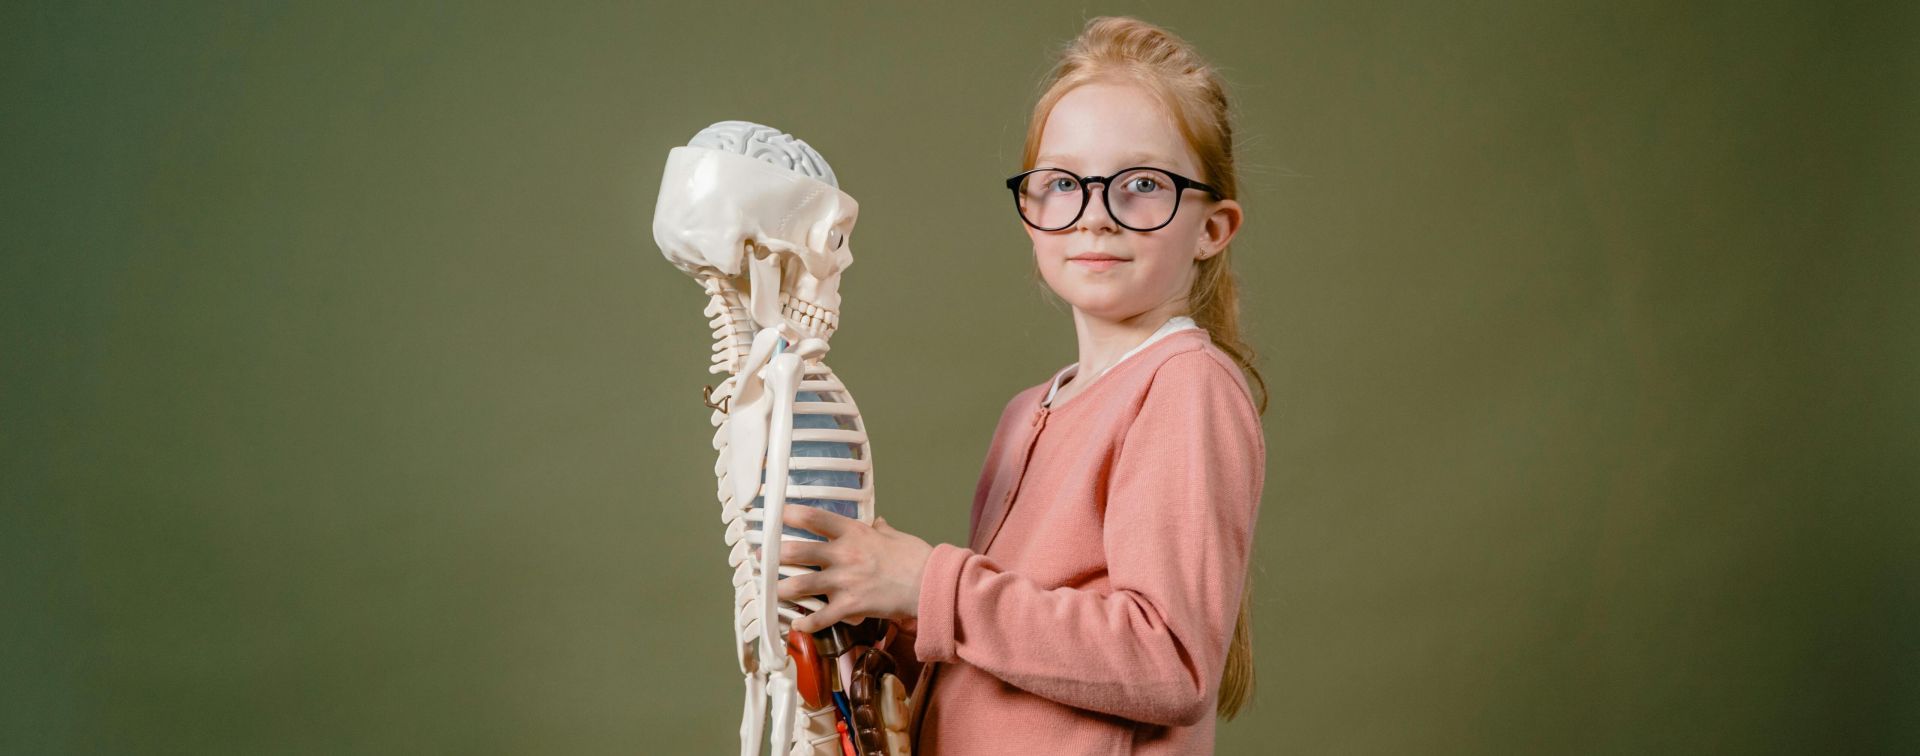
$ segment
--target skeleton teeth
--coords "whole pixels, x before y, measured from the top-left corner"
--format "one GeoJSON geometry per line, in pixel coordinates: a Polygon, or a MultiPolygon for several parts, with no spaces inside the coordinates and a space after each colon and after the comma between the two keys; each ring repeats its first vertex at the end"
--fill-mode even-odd
{"type": "Polygon", "coordinates": [[[781,315],[813,335],[831,334],[837,327],[838,314],[832,310],[782,292],[781,315]]]}

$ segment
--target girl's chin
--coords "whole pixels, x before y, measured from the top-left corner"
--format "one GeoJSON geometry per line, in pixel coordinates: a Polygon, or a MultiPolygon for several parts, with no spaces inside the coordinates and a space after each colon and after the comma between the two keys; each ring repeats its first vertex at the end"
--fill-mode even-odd
{"type": "Polygon", "coordinates": [[[1129,317],[1149,307],[1146,303],[1154,298],[1135,291],[1126,281],[1097,275],[1091,280],[1071,275],[1045,281],[1055,295],[1082,313],[1104,319],[1129,317]]]}
{"type": "Polygon", "coordinates": [[[1108,300],[1093,300],[1085,298],[1064,299],[1078,312],[1084,316],[1104,321],[1117,322],[1136,316],[1147,309],[1144,305],[1136,305],[1108,300]]]}

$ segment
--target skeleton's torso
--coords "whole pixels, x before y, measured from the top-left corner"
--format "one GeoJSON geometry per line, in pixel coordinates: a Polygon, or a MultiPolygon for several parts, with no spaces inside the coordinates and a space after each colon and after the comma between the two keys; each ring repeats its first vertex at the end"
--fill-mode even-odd
{"type": "MultiPolygon", "coordinates": [[[[820,508],[871,523],[873,510],[872,458],[862,419],[849,391],[822,360],[804,364],[791,411],[792,438],[787,457],[788,471],[785,504],[820,508]]],[[[779,601],[778,613],[785,625],[804,613],[820,610],[825,604],[816,596],[788,602],[762,594],[763,579],[760,540],[766,509],[766,467],[759,467],[758,495],[741,503],[727,471],[737,469],[731,456],[729,412],[717,409],[710,417],[716,429],[714,445],[718,453],[715,468],[735,591],[736,647],[742,672],[750,674],[762,666],[763,601],[779,601]]],[[[832,706],[811,708],[798,701],[798,716],[794,718],[791,756],[830,756],[840,753],[832,706]]],[[[737,373],[724,380],[711,396],[715,404],[729,405],[743,378],[737,373]]],[[[789,526],[781,527],[783,539],[825,540],[822,536],[789,526]]],[[[778,569],[783,577],[816,568],[784,564],[778,569]]],[[[775,627],[773,641],[784,642],[785,627],[775,627]]]]}

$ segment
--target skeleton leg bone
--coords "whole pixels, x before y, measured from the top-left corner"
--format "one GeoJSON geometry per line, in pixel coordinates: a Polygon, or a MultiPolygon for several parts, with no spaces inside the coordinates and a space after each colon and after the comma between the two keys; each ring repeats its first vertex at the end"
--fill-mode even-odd
{"type": "Polygon", "coordinates": [[[759,756],[762,737],[761,729],[765,714],[764,675],[757,670],[745,676],[746,699],[740,732],[741,740],[741,756],[759,756]]]}

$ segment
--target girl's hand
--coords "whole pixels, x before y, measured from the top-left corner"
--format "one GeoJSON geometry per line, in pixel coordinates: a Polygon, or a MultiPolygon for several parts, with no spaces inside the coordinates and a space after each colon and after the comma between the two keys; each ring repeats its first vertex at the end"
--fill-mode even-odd
{"type": "Polygon", "coordinates": [[[894,529],[878,517],[872,526],[824,509],[790,504],[783,508],[783,523],[827,537],[825,543],[791,538],[781,542],[781,563],[820,566],[821,570],[778,579],[777,598],[791,601],[809,595],[824,595],[829,604],[820,611],[794,621],[793,626],[811,634],[842,621],[858,623],[869,617],[904,619],[917,616],[921,577],[933,547],[918,537],[894,529]]]}

